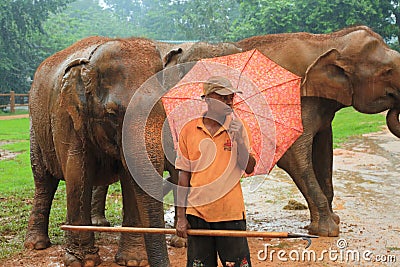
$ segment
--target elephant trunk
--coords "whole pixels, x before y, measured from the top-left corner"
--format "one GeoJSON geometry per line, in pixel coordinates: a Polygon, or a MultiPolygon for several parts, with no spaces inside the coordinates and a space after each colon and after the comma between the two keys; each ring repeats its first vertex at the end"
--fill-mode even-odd
{"type": "MultiPolygon", "coordinates": [[[[157,76],[153,76],[144,83],[135,93],[130,102],[125,114],[122,133],[123,151],[126,166],[138,187],[136,195],[139,208],[140,220],[143,227],[164,227],[162,186],[163,180],[162,174],[164,167],[164,156],[161,137],[163,124],[166,117],[162,104],[159,100],[164,93],[163,89],[158,81],[157,76]]],[[[146,234],[145,239],[147,253],[150,266],[165,267],[170,267],[165,236],[146,234]]]]}
{"type": "Polygon", "coordinates": [[[391,133],[400,138],[400,124],[399,119],[400,109],[390,109],[387,114],[386,119],[386,123],[391,133]]]}

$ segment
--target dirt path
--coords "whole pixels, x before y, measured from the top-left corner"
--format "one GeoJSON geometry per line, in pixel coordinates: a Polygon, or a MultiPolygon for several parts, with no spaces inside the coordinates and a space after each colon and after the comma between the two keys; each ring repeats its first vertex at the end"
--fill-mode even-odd
{"type": "MultiPolygon", "coordinates": [[[[387,131],[383,131],[350,140],[343,148],[334,150],[334,185],[335,189],[334,210],[341,218],[341,232],[338,238],[320,238],[312,240],[312,244],[306,251],[305,246],[307,242],[300,239],[249,239],[253,267],[270,266],[400,266],[400,142],[387,131]]],[[[304,204],[304,200],[290,178],[281,169],[275,168],[254,193],[248,191],[265,178],[257,177],[244,182],[244,189],[248,220],[248,226],[250,230],[302,232],[306,233],[305,227],[309,222],[309,215],[308,210],[282,210],[291,198],[304,204]]],[[[63,266],[62,262],[63,250],[61,246],[54,246],[43,251],[25,251],[11,259],[0,261],[0,266],[23,266],[27,267],[58,266],[63,266]]],[[[100,266],[111,266],[117,245],[117,235],[101,233],[98,237],[101,257],[104,261],[100,266]]],[[[169,254],[172,267],[185,267],[185,249],[180,249],[169,247],[169,254]]]]}
{"type": "Polygon", "coordinates": [[[0,116],[0,120],[8,120],[15,119],[24,118],[28,118],[29,116],[29,114],[23,114],[19,115],[14,115],[0,116]]]}

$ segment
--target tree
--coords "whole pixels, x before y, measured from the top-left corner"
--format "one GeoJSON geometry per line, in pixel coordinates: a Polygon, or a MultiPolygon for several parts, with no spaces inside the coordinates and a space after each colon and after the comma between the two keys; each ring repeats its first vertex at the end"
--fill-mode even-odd
{"type": "Polygon", "coordinates": [[[180,14],[179,22],[178,26],[181,31],[185,33],[188,39],[196,40],[215,41],[221,41],[225,39],[225,35],[229,31],[239,7],[236,1],[226,1],[212,0],[208,1],[196,0],[192,0],[187,2],[184,13],[180,14]]]}
{"type": "Polygon", "coordinates": [[[289,0],[285,1],[277,0],[262,0],[254,1],[240,1],[240,15],[232,27],[229,36],[230,39],[235,40],[251,36],[271,33],[294,32],[305,31],[315,33],[326,33],[354,25],[364,24],[370,27],[383,36],[386,41],[393,41],[393,37],[398,37],[399,25],[395,26],[399,21],[397,16],[398,12],[398,1],[378,0],[363,1],[345,0],[289,0]]]}
{"type": "Polygon", "coordinates": [[[222,41],[226,32],[228,32],[231,25],[238,13],[239,3],[235,0],[226,0],[222,1],[212,0],[208,1],[196,0],[149,0],[145,1],[135,0],[129,1],[109,0],[105,0],[108,6],[122,17],[128,18],[128,20],[144,30],[146,36],[154,39],[179,40],[193,40],[216,41],[222,41]]]}
{"type": "Polygon", "coordinates": [[[35,67],[33,63],[37,60],[36,55],[33,51],[36,49],[35,45],[32,41],[32,34],[38,32],[42,32],[42,22],[49,16],[50,12],[56,12],[60,10],[73,0],[2,0],[0,3],[1,14],[0,12],[0,91],[6,92],[12,89],[18,92],[26,91],[30,84],[29,80],[35,67]]]}
{"type": "Polygon", "coordinates": [[[48,56],[69,46],[75,42],[86,37],[96,35],[100,36],[115,37],[143,36],[145,34],[126,19],[121,19],[113,10],[102,7],[98,5],[98,0],[77,0],[66,7],[63,12],[50,15],[49,19],[43,23],[43,27],[45,34],[45,38],[41,35],[37,37],[37,42],[41,48],[36,52],[42,54],[43,59],[48,56]]]}

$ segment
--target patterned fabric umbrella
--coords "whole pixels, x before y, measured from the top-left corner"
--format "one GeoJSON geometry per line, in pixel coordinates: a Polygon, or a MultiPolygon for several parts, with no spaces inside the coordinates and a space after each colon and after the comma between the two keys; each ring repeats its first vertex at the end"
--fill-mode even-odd
{"type": "Polygon", "coordinates": [[[210,76],[223,76],[229,79],[233,86],[244,92],[234,98],[234,114],[246,123],[251,133],[252,145],[252,151],[256,158],[257,164],[253,175],[269,173],[273,167],[286,151],[301,134],[303,130],[301,117],[300,94],[300,88],[301,78],[283,68],[256,50],[225,56],[202,60],[196,63],[192,69],[185,75],[181,81],[162,97],[162,101],[165,108],[176,148],[180,129],[189,121],[201,116],[206,110],[207,106],[201,98],[203,91],[203,84],[210,76]]]}

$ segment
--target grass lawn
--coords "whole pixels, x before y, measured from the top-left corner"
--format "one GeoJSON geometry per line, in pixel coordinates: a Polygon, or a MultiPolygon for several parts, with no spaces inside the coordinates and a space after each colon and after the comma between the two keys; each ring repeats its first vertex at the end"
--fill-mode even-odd
{"type": "Polygon", "coordinates": [[[364,114],[357,112],[351,107],[345,108],[337,112],[332,124],[333,130],[333,139],[334,147],[336,148],[340,146],[340,144],[346,142],[347,138],[354,136],[358,136],[367,133],[380,131],[385,127],[386,123],[385,115],[381,114],[364,114]]]}
{"type": "MultiPolygon", "coordinates": [[[[34,194],[34,183],[30,167],[29,154],[29,119],[16,119],[14,120],[0,120],[0,149],[19,153],[16,157],[10,160],[0,160],[0,259],[9,257],[13,254],[23,250],[23,244],[28,220],[34,194]]],[[[383,115],[379,114],[375,115],[368,115],[357,113],[351,108],[347,108],[339,111],[333,123],[334,131],[334,142],[336,147],[346,140],[349,136],[359,135],[365,133],[379,131],[385,123],[385,119],[383,115]]],[[[59,228],[64,222],[66,213],[65,206],[65,183],[62,181],[59,186],[53,204],[50,216],[49,234],[53,244],[63,244],[63,232],[59,228]]],[[[107,202],[106,216],[112,225],[120,225],[122,219],[121,214],[121,192],[119,182],[110,186],[107,202]]],[[[167,197],[171,198],[171,194],[167,197]]]]}
{"type": "Polygon", "coordinates": [[[9,116],[14,115],[29,114],[29,111],[27,110],[22,110],[18,109],[14,111],[16,112],[12,113],[8,112],[4,112],[4,111],[0,109],[0,116],[9,116]]]}

